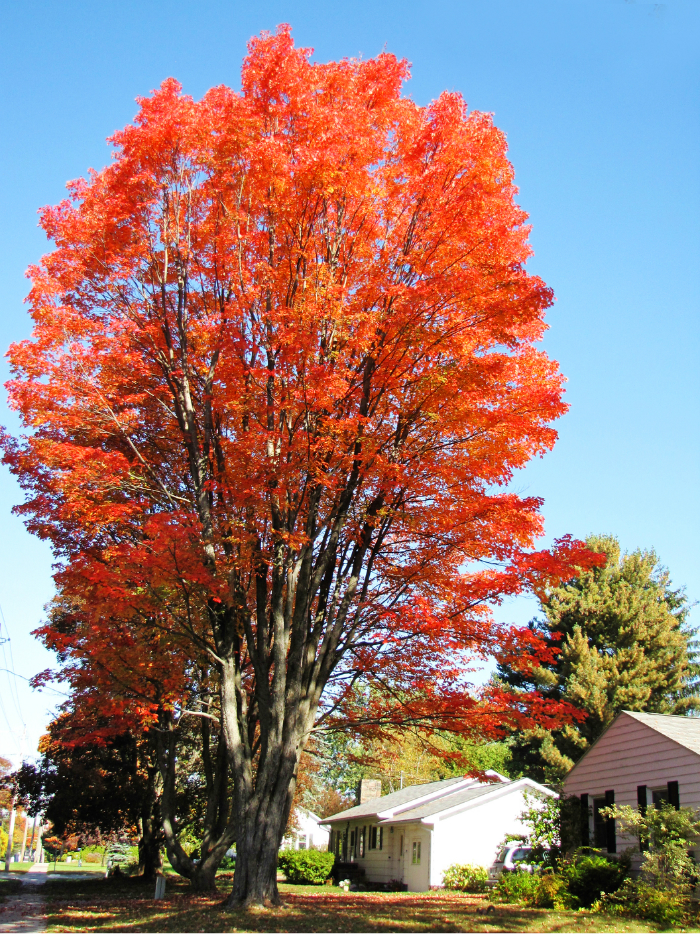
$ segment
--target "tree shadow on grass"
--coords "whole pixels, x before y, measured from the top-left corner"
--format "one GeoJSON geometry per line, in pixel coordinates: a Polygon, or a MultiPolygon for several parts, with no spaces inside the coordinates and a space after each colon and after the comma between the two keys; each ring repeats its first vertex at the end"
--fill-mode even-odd
{"type": "Polygon", "coordinates": [[[483,913],[489,902],[482,897],[440,893],[372,893],[334,894],[320,889],[318,893],[296,895],[288,890],[283,892],[284,907],[276,909],[225,910],[223,903],[224,890],[207,895],[193,894],[185,879],[173,885],[170,880],[165,900],[154,902],[150,885],[128,885],[125,881],[79,884],[70,893],[68,884],[62,887],[61,898],[52,897],[49,909],[49,929],[140,932],[231,932],[242,931],[275,934],[305,932],[359,934],[369,931],[378,932],[481,932],[510,931],[516,934],[539,931],[554,934],[561,932],[653,931],[655,926],[627,923],[587,913],[557,912],[511,905],[494,905],[489,914],[483,913]]]}

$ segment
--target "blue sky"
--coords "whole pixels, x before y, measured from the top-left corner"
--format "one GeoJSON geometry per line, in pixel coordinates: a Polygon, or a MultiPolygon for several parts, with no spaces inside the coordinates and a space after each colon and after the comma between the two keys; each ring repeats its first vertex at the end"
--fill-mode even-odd
{"type": "MultiPolygon", "coordinates": [[[[385,49],[413,63],[407,93],[423,105],[447,89],[462,92],[470,107],[491,112],[508,138],[522,205],[532,218],[535,254],[529,266],[556,290],[546,347],[568,378],[569,414],[559,422],[560,439],[555,451],[520,474],[515,487],[544,497],[548,539],[569,532],[581,538],[596,531],[617,534],[624,549],[655,548],[677,585],[686,584],[691,600],[700,598],[698,474],[700,183],[700,4],[693,0],[642,3],[631,0],[484,0],[269,2],[84,2],[5,2],[0,13],[0,85],[4,122],[0,142],[0,348],[29,335],[24,270],[47,249],[37,225],[37,208],[63,198],[65,182],[104,165],[110,156],[104,139],[135,116],[135,99],[174,75],[195,98],[217,83],[237,87],[246,42],[251,35],[289,21],[299,45],[314,47],[317,60],[374,55],[385,49]]],[[[0,599],[17,672],[28,677],[53,661],[30,636],[51,593],[51,555],[46,545],[31,538],[9,511],[22,495],[6,471],[0,475],[0,599]]],[[[0,671],[0,755],[32,754],[57,695],[32,693],[25,683],[0,671]]],[[[535,611],[526,600],[500,608],[499,616],[523,622],[535,611]]],[[[0,423],[18,429],[1,396],[0,423]]]]}

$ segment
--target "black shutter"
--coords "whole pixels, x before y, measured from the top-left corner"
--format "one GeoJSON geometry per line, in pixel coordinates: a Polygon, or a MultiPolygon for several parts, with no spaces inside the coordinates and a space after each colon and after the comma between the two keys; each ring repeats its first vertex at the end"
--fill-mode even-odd
{"type": "MultiPolygon", "coordinates": [[[[607,817],[606,823],[607,849],[609,853],[616,853],[616,828],[614,818],[607,817]]],[[[605,806],[609,808],[614,806],[615,801],[614,790],[606,790],[605,795],[605,806]]]]}
{"type": "Polygon", "coordinates": [[[589,814],[589,798],[588,794],[580,794],[580,807],[581,811],[580,815],[581,821],[581,846],[588,846],[590,841],[589,814]]]}
{"type": "Polygon", "coordinates": [[[382,850],[383,846],[383,827],[379,827],[379,849],[382,850]]]}
{"type": "Polygon", "coordinates": [[[679,785],[678,781],[667,781],[668,797],[668,802],[678,811],[680,807],[679,792],[679,785]]]}
{"type": "MultiPolygon", "coordinates": [[[[646,815],[647,805],[647,785],[639,785],[637,788],[637,801],[639,810],[642,816],[646,815]]],[[[640,852],[647,850],[647,844],[640,836],[640,852]]]]}
{"type": "Polygon", "coordinates": [[[639,810],[642,815],[646,814],[647,802],[647,785],[638,785],[637,788],[637,801],[639,810]]]}

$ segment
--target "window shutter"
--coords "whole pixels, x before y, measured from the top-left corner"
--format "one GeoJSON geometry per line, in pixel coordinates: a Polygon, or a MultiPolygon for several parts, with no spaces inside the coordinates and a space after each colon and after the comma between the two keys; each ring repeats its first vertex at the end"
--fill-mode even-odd
{"type": "Polygon", "coordinates": [[[647,785],[638,785],[637,788],[637,797],[638,807],[641,813],[644,814],[646,813],[647,803],[647,785]]]}
{"type": "Polygon", "coordinates": [[[383,846],[383,827],[379,827],[379,849],[382,850],[383,846]]]}
{"type": "Polygon", "coordinates": [[[667,781],[668,799],[669,803],[678,811],[680,807],[679,792],[679,785],[678,781],[667,781]]]}
{"type": "Polygon", "coordinates": [[[589,798],[588,794],[580,794],[580,801],[581,833],[581,846],[588,846],[590,841],[589,816],[589,798]]]}
{"type": "MultiPolygon", "coordinates": [[[[639,785],[637,788],[637,795],[638,809],[642,815],[646,815],[647,805],[647,785],[639,785]]],[[[647,844],[640,838],[640,852],[644,852],[647,848],[647,844]]]]}
{"type": "MultiPolygon", "coordinates": [[[[609,853],[616,853],[616,828],[614,818],[606,818],[607,844],[607,849],[609,853]]],[[[613,807],[615,802],[614,790],[606,790],[605,795],[605,803],[606,807],[613,807]]]]}

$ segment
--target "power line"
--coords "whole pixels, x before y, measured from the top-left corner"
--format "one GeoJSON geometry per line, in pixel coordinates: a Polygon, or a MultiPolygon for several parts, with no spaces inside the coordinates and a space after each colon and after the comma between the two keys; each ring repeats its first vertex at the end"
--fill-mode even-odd
{"type": "MultiPolygon", "coordinates": [[[[6,672],[24,680],[31,684],[31,679],[16,672],[9,669],[4,668],[0,668],[0,671],[6,672]]],[[[67,694],[52,687],[48,685],[42,685],[42,688],[52,691],[55,693],[65,697],[70,697],[71,695],[67,694]]]]}
{"type": "Polygon", "coordinates": [[[21,705],[17,689],[16,682],[10,681],[9,674],[16,674],[9,630],[1,604],[0,605],[0,616],[6,635],[6,639],[0,642],[2,649],[3,658],[6,666],[8,665],[5,650],[5,642],[8,646],[10,655],[10,666],[4,669],[8,674],[7,678],[11,696],[21,723],[26,730],[26,723],[22,714],[21,705]]]}

